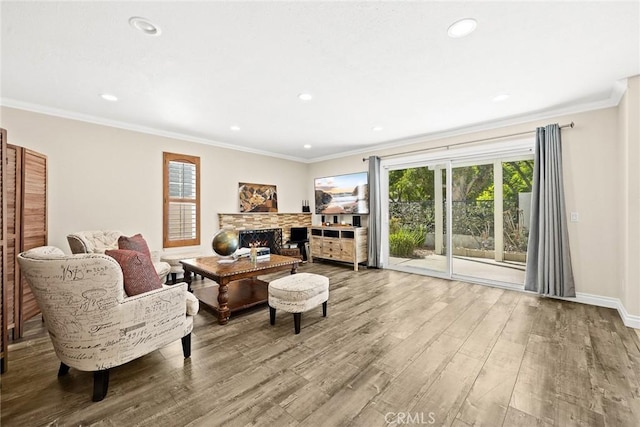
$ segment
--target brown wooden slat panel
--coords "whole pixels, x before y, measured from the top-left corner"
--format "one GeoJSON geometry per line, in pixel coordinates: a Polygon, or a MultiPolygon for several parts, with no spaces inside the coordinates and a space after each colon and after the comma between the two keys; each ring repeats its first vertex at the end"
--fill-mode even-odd
{"type": "MultiPolygon", "coordinates": [[[[5,218],[6,212],[4,200],[5,200],[4,189],[5,180],[4,176],[5,166],[5,155],[6,153],[4,131],[2,129],[0,139],[0,251],[3,248],[5,235],[5,227],[6,223],[5,218]]],[[[4,289],[4,278],[2,275],[4,262],[0,262],[0,276],[3,284],[2,289],[4,289]]],[[[2,294],[0,292],[0,298],[2,298],[2,294]]],[[[0,260],[4,260],[4,258],[0,258],[0,260]]]]}
{"type": "Polygon", "coordinates": [[[7,145],[7,157],[5,178],[6,182],[5,192],[7,207],[7,235],[6,239],[7,251],[7,274],[6,281],[7,313],[7,330],[13,330],[13,337],[18,339],[19,335],[20,315],[19,311],[21,294],[19,291],[19,272],[16,266],[16,256],[19,251],[20,245],[20,232],[21,218],[20,214],[21,194],[22,164],[22,155],[23,149],[17,146],[7,145]]]}
{"type": "Polygon", "coordinates": [[[30,288],[27,282],[23,278],[23,297],[21,311],[22,311],[21,316],[24,322],[25,321],[39,314],[40,313],[40,309],[30,288]],[[27,291],[24,290],[27,289],[27,291]]]}
{"type": "MultiPolygon", "coordinates": [[[[23,159],[22,205],[21,251],[47,244],[47,217],[46,206],[47,170],[46,157],[38,153],[28,150],[24,150],[23,159]]],[[[36,303],[30,288],[26,280],[22,280],[21,286],[22,290],[21,313],[21,323],[40,313],[40,310],[36,303]]],[[[20,335],[22,332],[22,325],[20,325],[20,335]]]]}
{"type": "MultiPolygon", "coordinates": [[[[4,237],[2,241],[1,253],[5,256],[1,270],[3,286],[1,315],[6,317],[3,321],[2,330],[13,329],[13,338],[21,338],[24,321],[34,316],[40,312],[26,280],[22,281],[16,263],[16,254],[22,251],[47,244],[47,212],[46,208],[47,174],[47,160],[45,156],[17,146],[3,145],[2,162],[3,174],[0,178],[0,184],[4,185],[0,207],[2,218],[0,225],[4,227],[0,235],[4,237]]],[[[3,141],[7,141],[3,130],[3,141]]]]}
{"type": "Polygon", "coordinates": [[[7,210],[7,229],[8,239],[11,235],[15,236],[17,229],[16,215],[17,211],[17,194],[16,190],[17,186],[17,181],[18,161],[17,163],[18,152],[17,147],[7,147],[7,158],[5,175],[6,179],[6,186],[5,190],[7,210]]]}
{"type": "Polygon", "coordinates": [[[18,274],[15,261],[18,250],[19,241],[18,236],[20,223],[18,214],[20,201],[17,189],[19,187],[21,166],[20,161],[21,148],[13,146],[8,146],[7,151],[7,159],[6,184],[5,193],[7,197],[7,275],[6,283],[7,309],[7,329],[14,329],[18,323],[19,315],[19,294],[16,290],[18,281],[18,274]]]}
{"type": "Polygon", "coordinates": [[[16,299],[17,295],[15,291],[15,277],[16,273],[15,268],[15,262],[11,261],[14,260],[16,255],[14,243],[14,240],[9,240],[7,247],[7,272],[5,284],[6,288],[5,290],[6,302],[7,326],[10,329],[14,327],[17,316],[17,308],[16,299]]]}
{"type": "MultiPolygon", "coordinates": [[[[0,279],[2,279],[0,290],[0,323],[1,327],[0,332],[0,358],[4,359],[6,355],[6,347],[7,343],[6,332],[6,323],[7,325],[5,306],[5,277],[4,279],[5,267],[4,269],[6,252],[4,249],[4,241],[0,240],[0,279]]],[[[4,368],[1,370],[4,371],[4,368]]],[[[1,205],[1,199],[0,202],[1,205]]]]}
{"type": "Polygon", "coordinates": [[[6,228],[6,216],[7,212],[6,205],[6,168],[5,157],[7,152],[6,141],[6,131],[0,128],[0,372],[4,373],[7,369],[8,344],[7,325],[7,260],[6,239],[7,235],[6,228]]]}
{"type": "MultiPolygon", "coordinates": [[[[25,227],[23,234],[23,239],[26,245],[26,240],[34,239],[38,241],[42,240],[43,242],[46,241],[44,234],[47,230],[43,227],[37,226],[32,226],[30,227],[25,227]]],[[[44,217],[38,216],[25,217],[25,222],[34,221],[44,221],[44,217]]],[[[23,246],[23,251],[30,248],[33,246],[23,246]]]]}

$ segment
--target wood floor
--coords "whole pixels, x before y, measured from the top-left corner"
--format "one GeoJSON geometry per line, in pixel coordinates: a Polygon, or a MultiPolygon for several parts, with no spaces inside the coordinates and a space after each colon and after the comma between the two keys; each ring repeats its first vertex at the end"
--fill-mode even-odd
{"type": "Polygon", "coordinates": [[[102,402],[91,403],[92,374],[72,369],[67,377],[57,378],[58,361],[44,332],[33,336],[9,348],[9,371],[2,376],[1,419],[2,426],[218,426],[266,425],[271,426],[384,426],[413,424],[467,426],[637,426],[640,419],[640,339],[634,330],[625,327],[614,310],[543,298],[517,292],[384,270],[364,269],[356,273],[347,265],[318,263],[303,265],[300,270],[330,277],[329,317],[323,319],[321,307],[302,315],[302,332],[294,336],[292,315],[278,312],[276,325],[271,327],[266,306],[232,318],[227,326],[218,326],[210,312],[200,310],[193,333],[191,359],[183,360],[180,341],[111,371],[109,394],[102,402]]]}

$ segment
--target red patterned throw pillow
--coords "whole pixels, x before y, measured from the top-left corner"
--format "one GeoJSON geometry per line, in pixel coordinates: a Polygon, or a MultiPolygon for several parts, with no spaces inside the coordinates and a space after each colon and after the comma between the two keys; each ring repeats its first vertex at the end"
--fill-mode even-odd
{"type": "Polygon", "coordinates": [[[118,238],[118,248],[120,249],[136,251],[144,254],[151,258],[150,251],[147,244],[145,240],[141,234],[136,234],[136,235],[129,237],[123,235],[118,238]]]}
{"type": "Polygon", "coordinates": [[[119,249],[117,250],[106,250],[105,254],[114,258],[120,265],[123,273],[125,293],[129,296],[137,295],[143,293],[153,290],[162,288],[162,283],[149,257],[136,251],[119,249]]]}

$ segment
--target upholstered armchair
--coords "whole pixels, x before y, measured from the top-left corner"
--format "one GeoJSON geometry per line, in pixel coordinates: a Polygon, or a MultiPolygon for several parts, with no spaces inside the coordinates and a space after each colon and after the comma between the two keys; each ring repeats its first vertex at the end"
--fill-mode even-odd
{"type": "MultiPolygon", "coordinates": [[[[67,238],[72,254],[89,253],[99,253],[104,254],[106,250],[118,249],[118,240],[123,233],[116,230],[95,230],[91,231],[80,231],[68,235],[67,238]]],[[[150,251],[151,258],[157,273],[161,280],[165,283],[167,275],[170,273],[171,267],[168,263],[160,261],[160,251],[150,251]]]]}
{"type": "Polygon", "coordinates": [[[107,393],[110,369],[126,363],[180,339],[185,359],[190,357],[193,316],[198,311],[198,301],[187,289],[186,283],[169,286],[164,285],[155,278],[159,288],[133,296],[127,296],[124,288],[122,267],[114,258],[103,254],[86,254],[66,255],[60,249],[48,246],[31,249],[18,255],[19,266],[30,287],[43,314],[45,324],[57,356],[61,362],[58,376],[65,375],[70,368],[94,372],[93,401],[101,401],[107,393]]]}

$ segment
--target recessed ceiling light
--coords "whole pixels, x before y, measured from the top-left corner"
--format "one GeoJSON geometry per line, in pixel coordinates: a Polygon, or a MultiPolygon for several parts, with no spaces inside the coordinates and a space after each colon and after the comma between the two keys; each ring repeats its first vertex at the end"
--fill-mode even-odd
{"type": "Polygon", "coordinates": [[[473,32],[477,26],[477,21],[472,18],[466,18],[458,21],[452,24],[448,29],[448,35],[453,38],[458,38],[466,36],[473,32]]]}
{"type": "Polygon", "coordinates": [[[383,129],[383,128],[379,126],[376,126],[372,128],[372,131],[377,132],[382,131],[383,129]]]}
{"type": "Polygon", "coordinates": [[[310,149],[312,146],[309,144],[305,144],[303,147],[306,149],[310,149]]]}
{"type": "Polygon", "coordinates": [[[508,94],[500,94],[496,96],[493,99],[494,102],[500,102],[505,100],[509,98],[511,96],[508,94]]]}
{"type": "Polygon", "coordinates": [[[155,36],[160,36],[161,32],[160,28],[147,19],[140,17],[131,17],[129,20],[129,24],[135,29],[140,31],[146,35],[155,36]]]}
{"type": "Polygon", "coordinates": [[[107,101],[114,102],[118,101],[118,97],[114,95],[108,93],[104,93],[100,95],[102,99],[106,100],[107,101]]]}
{"type": "Polygon", "coordinates": [[[307,93],[300,93],[298,96],[299,99],[304,101],[308,101],[312,99],[313,97],[311,94],[307,93]]]}
{"type": "Polygon", "coordinates": [[[230,130],[235,131],[240,131],[240,127],[236,125],[232,125],[234,126],[230,126],[230,130]]]}

